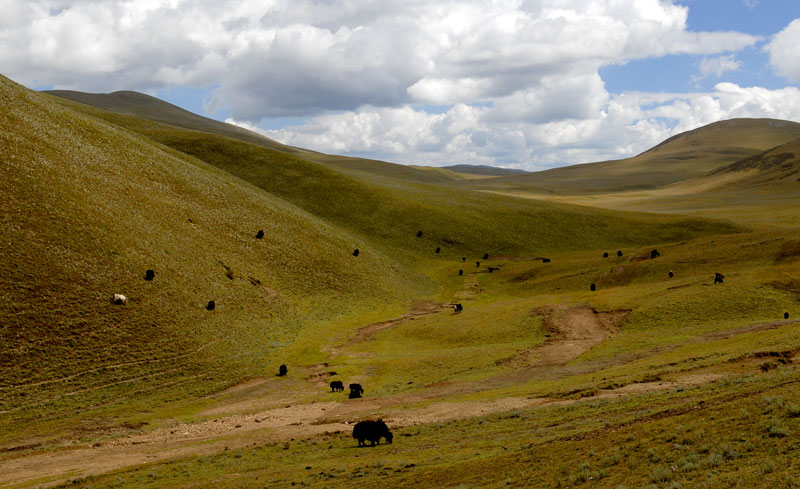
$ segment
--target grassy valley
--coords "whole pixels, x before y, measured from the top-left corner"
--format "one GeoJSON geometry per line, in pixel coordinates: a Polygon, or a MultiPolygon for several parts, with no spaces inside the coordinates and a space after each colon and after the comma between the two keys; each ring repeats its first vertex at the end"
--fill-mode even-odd
{"type": "Polygon", "coordinates": [[[0,78],[0,158],[4,179],[1,253],[7,272],[0,283],[3,351],[0,418],[9,427],[0,438],[0,487],[142,487],[589,487],[674,489],[680,487],[797,487],[796,456],[800,419],[797,361],[800,348],[800,244],[796,209],[798,123],[754,120],[720,123],[678,136],[628,161],[554,169],[552,174],[476,175],[325,155],[264,142],[129,93],[105,98],[71,93],[68,100],[30,91],[0,78]],[[382,418],[394,433],[394,444],[360,448],[351,436],[354,421],[382,418]],[[330,390],[331,379],[363,384],[363,399],[330,390]],[[113,292],[130,297],[125,307],[108,303],[113,292]],[[276,377],[279,364],[288,365],[288,376],[276,377]],[[155,269],[154,281],[143,280],[145,269],[155,269]]]}

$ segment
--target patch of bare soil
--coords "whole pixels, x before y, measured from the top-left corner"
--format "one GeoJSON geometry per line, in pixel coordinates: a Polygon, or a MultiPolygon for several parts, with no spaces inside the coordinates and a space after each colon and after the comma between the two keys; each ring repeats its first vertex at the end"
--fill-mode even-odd
{"type": "Polygon", "coordinates": [[[512,357],[500,362],[515,367],[541,367],[563,365],[588,351],[593,347],[618,332],[620,324],[631,310],[599,312],[588,306],[581,307],[549,306],[536,311],[544,317],[543,326],[549,337],[543,345],[523,351],[512,357]]]}
{"type": "MultiPolygon", "coordinates": [[[[220,404],[205,413],[212,419],[191,423],[176,423],[147,432],[89,444],[65,440],[65,447],[33,453],[7,452],[0,455],[0,485],[23,484],[43,487],[65,482],[72,478],[105,473],[146,463],[194,455],[202,455],[255,445],[278,443],[336,433],[349,433],[355,420],[381,417],[393,428],[460,419],[519,409],[581,402],[576,399],[561,399],[510,397],[483,401],[452,401],[446,397],[490,389],[494,385],[507,385],[515,378],[493,379],[480,385],[449,383],[420,393],[345,401],[344,395],[332,401],[301,404],[299,397],[292,398],[292,390],[281,389],[276,378],[252,380],[217,394],[220,404]],[[421,407],[407,407],[417,402],[429,402],[421,407]],[[284,396],[278,402],[274,392],[282,392],[284,396]]],[[[598,312],[588,307],[551,306],[540,310],[545,317],[544,324],[551,336],[545,344],[509,359],[527,367],[522,370],[527,372],[570,368],[565,363],[577,357],[616,332],[629,311],[598,312]]],[[[626,385],[616,389],[596,391],[590,398],[614,398],[713,382],[726,376],[720,373],[705,371],[689,371],[656,381],[626,385]]],[[[325,363],[304,368],[300,378],[316,382],[329,368],[325,363]]],[[[354,338],[363,341],[393,321],[363,327],[354,338]]],[[[739,334],[798,321],[785,321],[752,326],[729,334],[739,334]]],[[[441,305],[430,304],[407,315],[435,313],[441,305]]]]}
{"type": "MultiPolygon", "coordinates": [[[[394,429],[434,422],[441,422],[541,406],[570,404],[581,400],[564,399],[510,397],[484,401],[440,401],[416,408],[405,407],[411,399],[408,395],[375,399],[360,399],[356,401],[335,401],[293,405],[254,413],[224,416],[197,423],[177,423],[172,426],[90,445],[78,445],[71,448],[31,454],[0,461],[0,485],[19,484],[46,487],[65,482],[73,478],[100,474],[133,466],[193,455],[204,455],[255,445],[284,442],[337,433],[350,433],[354,422],[364,419],[381,417],[394,429]]],[[[723,377],[719,375],[695,375],[689,374],[674,380],[634,384],[599,393],[591,398],[612,398],[711,382],[723,377]]]]}

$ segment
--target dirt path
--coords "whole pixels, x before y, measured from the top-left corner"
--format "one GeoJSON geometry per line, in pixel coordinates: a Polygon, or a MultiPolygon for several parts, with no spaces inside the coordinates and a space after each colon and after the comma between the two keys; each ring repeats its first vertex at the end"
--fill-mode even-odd
{"type": "MultiPolygon", "coordinates": [[[[225,416],[198,423],[183,423],[142,434],[128,436],[106,442],[41,453],[36,453],[0,462],[0,485],[21,484],[40,487],[51,486],[78,477],[101,474],[137,465],[193,455],[206,455],[249,446],[292,441],[326,434],[349,433],[355,420],[381,416],[394,429],[428,423],[462,419],[518,409],[576,403],[582,400],[538,398],[510,397],[486,401],[439,401],[420,408],[403,407],[413,399],[407,395],[386,398],[342,402],[334,401],[290,406],[250,414],[225,416]]],[[[704,383],[715,380],[720,377],[688,375],[675,381],[634,384],[598,394],[591,399],[617,397],[704,383]]]]}
{"type": "Polygon", "coordinates": [[[605,312],[598,312],[590,307],[549,306],[536,311],[544,317],[543,327],[549,336],[547,341],[541,346],[522,351],[513,357],[502,362],[515,367],[542,367],[562,365],[578,357],[617,332],[622,321],[631,311],[624,310],[605,312]]]}
{"type": "Polygon", "coordinates": [[[345,347],[351,346],[365,341],[375,334],[383,330],[388,329],[414,319],[438,313],[442,309],[449,309],[454,306],[451,304],[443,304],[427,301],[415,304],[411,312],[402,316],[386,321],[373,323],[358,329],[355,335],[348,337],[344,342],[340,337],[332,339],[330,343],[322,347],[322,350],[332,356],[340,355],[345,347]]]}
{"type": "MultiPolygon", "coordinates": [[[[519,377],[500,376],[480,385],[449,383],[419,392],[381,398],[304,403],[286,393],[276,398],[270,387],[276,379],[256,379],[219,394],[220,404],[204,412],[211,420],[193,423],[181,423],[90,445],[75,445],[69,448],[24,454],[7,454],[0,463],[0,485],[19,484],[44,487],[67,481],[73,478],[99,474],[147,463],[194,455],[205,455],[248,446],[287,442],[334,433],[350,433],[353,421],[380,416],[394,428],[460,419],[519,409],[569,404],[582,401],[571,399],[509,397],[483,401],[451,401],[448,396],[487,390],[519,381],[519,377]],[[429,402],[422,407],[407,407],[421,402],[429,402]]],[[[521,352],[507,360],[524,372],[564,368],[564,364],[577,357],[613,334],[629,311],[598,312],[588,307],[549,306],[540,310],[549,339],[542,346],[521,352]]],[[[722,375],[687,372],[669,380],[626,385],[617,389],[602,391],[586,399],[613,398],[707,383],[720,379],[722,375]]],[[[379,332],[421,316],[437,313],[444,305],[426,302],[398,319],[367,325],[329,351],[341,354],[342,348],[362,342],[379,332]]],[[[329,367],[325,363],[306,368],[306,380],[316,385],[329,367]]],[[[774,326],[757,325],[755,330],[774,326]]]]}

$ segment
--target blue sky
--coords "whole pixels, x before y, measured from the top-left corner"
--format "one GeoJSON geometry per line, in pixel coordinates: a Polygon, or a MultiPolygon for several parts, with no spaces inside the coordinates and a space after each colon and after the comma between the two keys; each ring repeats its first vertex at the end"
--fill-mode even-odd
{"type": "Polygon", "coordinates": [[[768,117],[800,121],[800,19],[800,2],[769,0],[504,0],[492,1],[370,0],[235,0],[222,4],[208,0],[95,1],[5,0],[0,26],[0,64],[5,75],[32,88],[60,88],[96,92],[130,89],[149,93],[194,112],[247,127],[285,143],[326,152],[368,157],[410,164],[485,164],[537,170],[561,165],[625,157],[647,149],[675,133],[732,117],[768,117]]]}

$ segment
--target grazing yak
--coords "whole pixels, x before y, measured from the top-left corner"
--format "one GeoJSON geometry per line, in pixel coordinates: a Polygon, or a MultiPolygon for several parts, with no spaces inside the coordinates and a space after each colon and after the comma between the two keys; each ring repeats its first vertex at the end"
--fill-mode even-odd
{"type": "Polygon", "coordinates": [[[714,283],[715,285],[718,283],[724,283],[724,275],[720,273],[716,272],[718,273],[715,273],[714,283]]]}
{"type": "Polygon", "coordinates": [[[286,376],[286,375],[288,372],[288,370],[285,364],[282,364],[281,366],[280,364],[278,376],[286,376]]]}
{"type": "Polygon", "coordinates": [[[668,273],[670,279],[674,277],[674,272],[670,270],[668,273]]]}
{"type": "Polygon", "coordinates": [[[342,381],[336,380],[331,382],[330,383],[331,392],[341,392],[344,390],[344,386],[342,381]]]}
{"type": "Polygon", "coordinates": [[[466,258],[467,257],[462,257],[462,262],[465,262],[466,258]]]}
{"type": "Polygon", "coordinates": [[[460,269],[458,274],[459,276],[463,276],[463,269],[460,269]]]}
{"type": "Polygon", "coordinates": [[[419,237],[421,237],[423,233],[422,230],[419,230],[416,236],[419,237]]]}
{"type": "Polygon", "coordinates": [[[785,312],[784,315],[784,319],[788,319],[789,317],[789,312],[785,312]]]}
{"type": "Polygon", "coordinates": [[[459,313],[463,311],[463,307],[462,304],[458,303],[454,305],[454,309],[455,313],[459,313]]]}
{"type": "Polygon", "coordinates": [[[383,421],[379,419],[380,420],[374,421],[370,420],[357,422],[353,429],[353,438],[358,440],[358,446],[366,446],[365,441],[370,441],[372,447],[380,443],[380,438],[385,438],[387,444],[391,444],[393,440],[393,436],[391,432],[383,421]]]}
{"type": "Polygon", "coordinates": [[[542,262],[545,263],[549,263],[552,261],[548,258],[542,258],[542,262]]]}
{"type": "Polygon", "coordinates": [[[214,300],[210,300],[207,305],[206,308],[207,310],[211,311],[215,310],[215,302],[214,300]]]}
{"type": "Polygon", "coordinates": [[[620,257],[622,257],[623,256],[623,252],[620,250],[617,251],[617,256],[620,257]]]}
{"type": "Polygon", "coordinates": [[[476,267],[480,267],[480,262],[478,261],[476,261],[476,267]]]}
{"type": "Polygon", "coordinates": [[[603,258],[608,258],[609,256],[608,252],[604,252],[603,254],[603,258]]]}
{"type": "Polygon", "coordinates": [[[500,269],[500,267],[488,267],[489,274],[490,273],[492,273],[494,271],[499,271],[500,269]]]}
{"type": "Polygon", "coordinates": [[[651,259],[652,259],[656,258],[660,256],[660,253],[655,249],[653,249],[650,254],[651,259]]]}
{"type": "Polygon", "coordinates": [[[483,256],[483,259],[486,260],[489,258],[489,254],[487,253],[486,252],[483,256]]]}
{"type": "Polygon", "coordinates": [[[360,384],[356,383],[351,383],[353,384],[349,384],[350,393],[349,394],[349,399],[361,398],[363,393],[364,393],[364,390],[360,384]]]}
{"type": "Polygon", "coordinates": [[[155,275],[154,270],[150,269],[148,269],[147,271],[146,269],[145,280],[150,281],[152,281],[153,280],[155,275]]]}
{"type": "Polygon", "coordinates": [[[114,305],[123,305],[127,304],[127,298],[125,295],[119,294],[114,294],[111,298],[110,302],[114,305]]]}
{"type": "Polygon", "coordinates": [[[435,253],[440,253],[441,250],[440,247],[437,246],[436,251],[435,249],[435,253]]]}
{"type": "Polygon", "coordinates": [[[357,247],[353,252],[353,256],[359,256],[360,251],[359,250],[357,247]]]}
{"type": "Polygon", "coordinates": [[[592,291],[596,291],[596,284],[592,283],[590,286],[590,290],[592,291]]]}
{"type": "Polygon", "coordinates": [[[262,239],[264,236],[264,232],[263,230],[259,230],[256,235],[257,240],[258,239],[262,239]]]}

